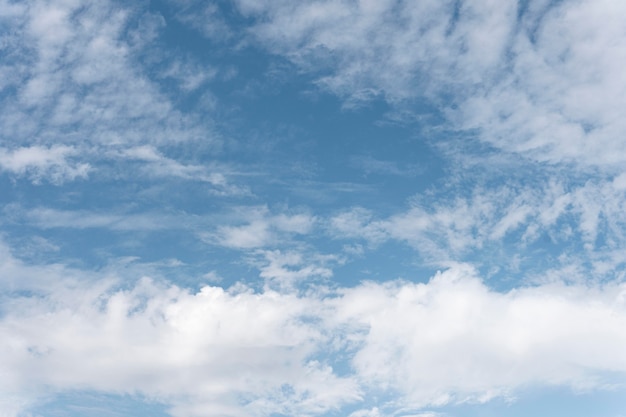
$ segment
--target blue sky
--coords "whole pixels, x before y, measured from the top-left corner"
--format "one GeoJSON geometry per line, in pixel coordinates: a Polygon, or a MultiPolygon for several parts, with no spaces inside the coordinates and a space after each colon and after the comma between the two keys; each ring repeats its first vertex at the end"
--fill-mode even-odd
{"type": "Polygon", "coordinates": [[[308,0],[156,1],[0,0],[0,417],[104,416],[244,417],[285,416],[422,417],[524,416],[623,417],[626,406],[626,123],[626,27],[626,6],[610,0],[519,1],[459,0],[308,0]]]}

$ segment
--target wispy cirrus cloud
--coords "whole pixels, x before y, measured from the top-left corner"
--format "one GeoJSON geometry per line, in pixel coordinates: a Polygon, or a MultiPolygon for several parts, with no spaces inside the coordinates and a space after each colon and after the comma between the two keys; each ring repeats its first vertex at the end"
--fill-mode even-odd
{"type": "Polygon", "coordinates": [[[414,177],[424,172],[423,168],[413,164],[399,164],[393,161],[377,159],[371,156],[365,155],[359,155],[361,156],[356,156],[351,159],[351,164],[357,168],[363,170],[366,175],[374,174],[399,176],[406,177],[414,177]]]}
{"type": "MultiPolygon", "coordinates": [[[[29,1],[22,7],[6,4],[10,16],[4,18],[7,24],[1,34],[3,54],[11,57],[3,69],[14,74],[2,80],[4,110],[0,116],[3,146],[3,168],[20,175],[28,169],[32,181],[40,181],[47,175],[54,184],[85,176],[89,166],[93,171],[102,161],[101,155],[113,156],[128,148],[147,146],[158,148],[194,141],[198,148],[209,149],[219,142],[209,122],[195,114],[178,111],[175,97],[168,95],[151,73],[162,56],[151,56],[158,61],[149,65],[143,60],[149,46],[157,40],[166,23],[161,15],[123,7],[108,1],[85,5],[79,2],[51,2],[29,1]],[[20,164],[28,155],[31,159],[30,168],[20,164]],[[72,156],[71,164],[65,157],[72,156]]],[[[196,89],[216,71],[211,68],[202,68],[200,64],[173,64],[161,76],[180,80],[180,95],[196,89]]]]}
{"type": "MultiPolygon", "coordinates": [[[[440,265],[467,259],[490,248],[487,264],[492,263],[493,251],[524,253],[531,246],[548,242],[547,247],[534,249],[549,253],[557,248],[563,257],[564,264],[572,263],[571,257],[565,254],[584,253],[584,257],[600,275],[611,270],[611,264],[618,274],[625,257],[615,256],[617,252],[626,246],[623,175],[602,180],[588,181],[583,184],[573,184],[565,179],[549,178],[539,181],[531,187],[512,182],[507,185],[487,187],[477,186],[470,191],[452,193],[453,198],[433,194],[419,195],[412,199],[407,210],[382,218],[360,206],[338,213],[325,221],[326,230],[331,237],[350,240],[361,239],[368,242],[371,251],[388,240],[403,241],[413,247],[428,261],[440,265]]],[[[560,262],[554,258],[554,266],[560,262]]]]}
{"type": "Polygon", "coordinates": [[[104,229],[124,231],[158,230],[181,227],[179,217],[175,218],[162,213],[118,213],[99,211],[77,210],[64,210],[42,207],[29,209],[13,206],[7,206],[4,211],[8,217],[20,222],[43,229],[67,228],[74,229],[104,229]]]}
{"type": "Polygon", "coordinates": [[[621,134],[625,129],[618,110],[624,107],[626,80],[621,70],[625,57],[626,33],[618,17],[624,14],[623,6],[610,1],[548,2],[539,1],[502,3],[463,1],[427,1],[417,3],[393,0],[376,2],[308,1],[294,5],[288,2],[255,2],[241,0],[236,3],[244,15],[257,20],[251,31],[257,41],[273,52],[286,57],[304,70],[317,74],[317,84],[341,97],[350,105],[380,97],[406,110],[402,103],[425,99],[438,106],[455,128],[474,132],[480,140],[506,151],[520,153],[536,160],[554,163],[573,162],[595,166],[616,166],[623,162],[625,142],[621,134]]]}
{"type": "MultiPolygon", "coordinates": [[[[181,162],[162,154],[155,146],[145,145],[112,150],[105,155],[114,159],[140,163],[139,171],[145,178],[179,178],[185,180],[204,182],[213,185],[212,193],[216,195],[229,196],[244,196],[252,194],[248,187],[233,183],[230,179],[232,171],[228,166],[216,164],[207,164],[201,165],[181,162]]],[[[125,166],[127,170],[131,167],[125,166]]]]}

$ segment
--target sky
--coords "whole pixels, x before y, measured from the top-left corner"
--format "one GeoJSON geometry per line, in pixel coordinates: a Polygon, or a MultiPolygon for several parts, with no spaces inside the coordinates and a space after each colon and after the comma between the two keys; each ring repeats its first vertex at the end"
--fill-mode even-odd
{"type": "Polygon", "coordinates": [[[154,416],[159,417],[518,417],[527,416],[626,417],[626,29],[626,3],[612,0],[213,0],[0,0],[0,417],[154,416]]]}

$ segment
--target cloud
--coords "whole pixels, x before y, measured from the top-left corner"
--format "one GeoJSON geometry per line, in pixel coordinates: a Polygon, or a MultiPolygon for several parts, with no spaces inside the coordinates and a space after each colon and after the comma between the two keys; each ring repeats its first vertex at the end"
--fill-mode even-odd
{"type": "MultiPolygon", "coordinates": [[[[361,284],[350,288],[322,289],[301,294],[266,289],[258,293],[240,284],[229,289],[206,285],[196,292],[148,278],[124,277],[124,270],[90,273],[58,265],[27,266],[2,246],[0,270],[4,279],[0,316],[2,391],[16,402],[0,403],[3,415],[12,416],[38,402],[62,392],[87,390],[98,393],[138,394],[170,406],[172,415],[202,415],[265,416],[274,414],[320,415],[348,404],[361,404],[365,395],[393,394],[395,401],[376,405],[386,414],[412,407],[416,410],[451,403],[489,401],[492,397],[513,395],[526,386],[564,385],[577,389],[604,389],[614,376],[626,373],[626,356],[621,348],[626,342],[626,286],[616,282],[593,286],[553,283],[498,293],[488,288],[471,267],[460,265],[438,274],[425,284],[397,281],[361,284]],[[337,353],[347,361],[348,371],[340,375],[329,363],[337,353]]],[[[377,410],[361,415],[377,415],[377,410]]]]}
{"type": "MultiPolygon", "coordinates": [[[[286,57],[297,69],[297,82],[271,100],[295,97],[299,83],[313,77],[315,85],[340,97],[348,108],[384,99],[403,121],[432,105],[446,122],[428,141],[452,144],[445,134],[484,145],[470,159],[486,149],[529,170],[482,180],[480,168],[459,178],[444,177],[400,209],[382,214],[364,207],[337,208],[338,192],[358,193],[364,202],[376,195],[370,185],[286,178],[261,184],[269,205],[238,207],[205,196],[252,196],[251,191],[232,181],[239,173],[213,160],[217,142],[208,108],[192,109],[221,69],[164,47],[170,17],[107,1],[86,4],[75,0],[0,2],[0,46],[4,59],[0,66],[0,169],[6,176],[49,186],[87,178],[104,189],[96,193],[81,184],[36,195],[20,189],[4,207],[3,232],[17,247],[0,246],[0,416],[26,416],[35,406],[70,392],[130,396],[164,404],[174,416],[246,416],[350,414],[354,417],[437,416],[441,406],[513,398],[529,387],[560,386],[578,391],[622,388],[626,369],[626,291],[626,174],[621,173],[624,160],[624,43],[623,6],[609,0],[558,2],[347,0],[263,1],[237,0],[231,4],[203,5],[192,0],[171,4],[177,19],[206,34],[219,59],[245,64],[242,50],[260,45],[273,55],[258,55],[262,68],[286,57]],[[84,269],[70,267],[62,258],[80,248],[67,239],[67,228],[123,231],[125,246],[132,231],[153,246],[151,231],[175,230],[201,237],[218,254],[228,254],[250,267],[231,287],[232,271],[185,238],[148,264],[131,257],[84,269]],[[446,267],[431,277],[401,272],[413,280],[361,282],[358,275],[331,280],[349,256],[360,257],[355,269],[383,268],[403,256],[389,241],[403,242],[421,256],[420,267],[446,267]],[[321,204],[316,208],[271,209],[273,202],[301,198],[321,204]],[[143,193],[120,210],[117,192],[131,188],[143,193]],[[112,209],[86,210],[80,203],[113,203],[112,209]],[[155,211],[144,205],[157,200],[166,207],[155,211]],[[503,277],[495,290],[489,279],[498,272],[503,277]],[[46,199],[48,206],[26,203],[33,197],[46,199]],[[226,43],[239,53],[218,53],[226,43]],[[40,238],[27,235],[34,228],[42,232],[40,238]]],[[[357,155],[350,161],[368,174],[418,175],[416,166],[357,155]]],[[[224,132],[265,118],[248,118],[225,84],[218,89],[231,105],[222,113],[224,132]]],[[[111,245],[110,236],[88,234],[87,252],[111,245]]],[[[313,158],[323,164],[323,142],[313,158]]],[[[240,82],[256,77],[253,73],[242,71],[240,82]]],[[[306,126],[319,119],[312,108],[306,126]]],[[[388,211],[395,201],[380,202],[388,211]]]]}
{"type": "Polygon", "coordinates": [[[255,259],[251,262],[259,268],[260,272],[259,276],[265,280],[265,285],[269,288],[277,288],[283,290],[291,290],[306,282],[310,282],[316,279],[327,279],[333,277],[333,271],[330,267],[346,261],[343,258],[335,255],[323,255],[311,253],[305,253],[293,250],[282,251],[280,250],[260,250],[255,253],[255,259]]]}
{"type": "Polygon", "coordinates": [[[35,183],[40,183],[46,181],[55,184],[59,184],[79,178],[86,178],[90,169],[90,165],[86,163],[73,162],[70,158],[78,154],[77,149],[71,146],[56,145],[49,147],[36,146],[22,147],[11,150],[4,148],[0,148],[0,168],[18,176],[25,176],[35,183]]]}
{"type": "Polygon", "coordinates": [[[399,176],[406,177],[415,177],[425,170],[416,165],[412,165],[408,164],[404,166],[393,161],[380,160],[369,156],[361,155],[351,158],[351,164],[357,168],[363,170],[366,175],[374,174],[399,176]]]}
{"type": "Polygon", "coordinates": [[[352,289],[347,289],[338,304],[337,320],[352,322],[355,330],[364,328],[362,345],[353,358],[352,363],[360,380],[366,384],[385,390],[399,391],[408,405],[424,407],[459,402],[485,402],[496,396],[508,396],[518,388],[534,384],[567,385],[583,389],[602,386],[604,373],[625,372],[626,358],[618,351],[626,336],[621,329],[624,323],[624,284],[613,283],[601,288],[558,284],[516,289],[507,293],[492,292],[469,270],[463,267],[438,274],[426,285],[398,282],[365,284],[352,289]]]}
{"type": "Polygon", "coordinates": [[[624,121],[619,112],[625,105],[626,77],[621,69],[626,58],[626,33],[619,17],[624,13],[624,5],[609,1],[548,2],[537,0],[528,2],[460,1],[434,1],[408,2],[397,0],[377,1],[313,0],[297,3],[238,0],[240,12],[255,21],[251,29],[256,41],[272,52],[283,56],[314,76],[319,86],[343,98],[347,107],[380,97],[396,106],[399,112],[415,111],[414,103],[425,100],[440,109],[454,130],[464,130],[484,142],[508,152],[520,153],[534,160],[553,163],[572,162],[586,166],[615,168],[624,162],[626,142],[623,137],[624,121]]]}
{"type": "Polygon", "coordinates": [[[483,129],[483,138],[503,149],[526,152],[536,159],[553,162],[576,161],[601,166],[621,163],[625,142],[622,137],[623,125],[615,110],[624,104],[623,92],[626,88],[626,80],[619,68],[625,57],[622,46],[626,43],[626,32],[615,17],[623,12],[623,5],[609,2],[584,2],[562,2],[539,16],[527,15],[522,21],[522,32],[516,38],[511,51],[513,55],[512,69],[503,82],[494,86],[483,95],[469,99],[462,112],[462,122],[465,127],[483,129]]]}
{"type": "Polygon", "coordinates": [[[230,6],[225,4],[215,3],[207,3],[195,0],[177,0],[168,2],[176,6],[176,19],[187,26],[192,28],[203,34],[206,37],[214,41],[223,42],[235,36],[233,30],[225,17],[225,12],[222,8],[230,6]]]}
{"type": "MultiPolygon", "coordinates": [[[[613,257],[614,251],[626,249],[624,191],[620,186],[622,176],[591,180],[581,184],[556,176],[543,178],[535,177],[532,187],[511,179],[504,184],[488,186],[475,185],[472,189],[456,190],[452,193],[449,189],[413,197],[407,209],[383,218],[376,217],[372,212],[360,207],[349,209],[330,217],[326,223],[326,231],[332,238],[348,240],[363,239],[373,249],[387,241],[394,240],[405,242],[415,249],[427,260],[441,266],[451,261],[469,260],[472,256],[483,257],[490,266],[498,252],[524,254],[530,246],[546,240],[563,255],[583,253],[590,262],[607,273],[611,264],[617,271],[624,257],[613,257]],[[489,255],[484,255],[485,248],[489,248],[489,255]]],[[[565,257],[566,263],[571,261],[571,257],[565,257]]],[[[508,263],[507,256],[501,260],[508,263]]]]}
{"type": "MultiPolygon", "coordinates": [[[[80,272],[50,266],[47,270],[26,266],[4,251],[2,271],[16,284],[9,300],[4,286],[0,331],[4,340],[0,364],[4,376],[0,384],[3,391],[25,398],[70,390],[90,390],[115,393],[139,393],[171,405],[173,415],[220,415],[225,409],[229,415],[268,415],[273,413],[318,414],[359,398],[359,390],[353,380],[336,376],[330,367],[310,357],[326,339],[324,330],[307,323],[306,316],[317,315],[323,306],[315,301],[269,291],[262,293],[247,291],[229,292],[217,287],[204,287],[196,294],[170,284],[160,284],[145,277],[121,290],[111,279],[106,285],[95,285],[80,277],[80,272]],[[54,278],[54,286],[39,285],[36,295],[25,291],[28,280],[17,280],[18,275],[43,283],[54,278]]],[[[14,415],[5,407],[2,415],[14,415]]]]}
{"type": "Polygon", "coordinates": [[[257,208],[253,207],[239,210],[244,224],[235,226],[219,226],[215,233],[205,234],[205,239],[209,242],[236,249],[251,249],[272,246],[285,241],[292,235],[305,235],[311,232],[316,222],[316,218],[306,213],[284,213],[272,215],[266,207],[257,208]]]}
{"type": "MultiPolygon", "coordinates": [[[[139,172],[147,178],[179,178],[184,180],[199,181],[207,183],[213,186],[211,193],[216,195],[229,196],[238,196],[249,195],[251,191],[246,187],[233,184],[229,179],[230,173],[228,167],[215,163],[213,167],[209,164],[198,165],[182,163],[163,154],[156,148],[150,145],[142,145],[113,150],[109,151],[106,155],[111,158],[139,164],[139,172]]],[[[127,169],[131,167],[126,166],[127,169]]]]}
{"type": "MultiPolygon", "coordinates": [[[[146,146],[162,151],[174,145],[194,142],[198,151],[213,148],[218,141],[210,126],[210,118],[190,112],[184,113],[176,109],[176,98],[164,91],[153,75],[163,56],[151,56],[152,61],[144,59],[165,26],[164,17],[105,1],[86,5],[76,1],[56,1],[46,2],[33,0],[20,7],[6,6],[12,15],[7,21],[9,30],[2,32],[4,52],[9,58],[7,66],[0,70],[17,74],[4,79],[2,103],[5,109],[0,116],[3,169],[39,181],[46,179],[58,183],[84,177],[89,169],[97,170],[105,155],[109,157],[121,156],[125,149],[146,146]]],[[[190,74],[215,72],[209,67],[197,72],[198,64],[179,63],[169,68],[165,75],[181,80],[180,94],[197,89],[204,79],[191,79],[190,74]]],[[[177,168],[178,175],[191,175],[190,171],[170,160],[163,168],[177,168]]],[[[205,180],[219,182],[208,175],[205,180]]]]}
{"type": "Polygon", "coordinates": [[[113,230],[128,231],[158,230],[176,227],[180,227],[180,218],[175,219],[169,215],[144,213],[138,214],[102,212],[94,212],[86,210],[61,210],[43,207],[23,210],[19,207],[13,205],[5,207],[5,213],[13,219],[42,229],[65,228],[83,229],[104,228],[113,230]]]}
{"type": "Polygon", "coordinates": [[[213,78],[217,74],[217,70],[213,68],[201,65],[190,60],[175,60],[163,72],[161,76],[164,78],[170,78],[176,80],[182,90],[189,92],[196,90],[206,82],[213,78]]]}

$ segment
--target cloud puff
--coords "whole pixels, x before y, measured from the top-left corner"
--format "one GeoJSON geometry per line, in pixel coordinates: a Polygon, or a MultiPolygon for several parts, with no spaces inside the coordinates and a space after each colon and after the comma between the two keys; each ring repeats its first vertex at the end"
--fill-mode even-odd
{"type": "Polygon", "coordinates": [[[58,184],[78,178],[86,178],[91,166],[87,163],[73,162],[70,157],[78,155],[77,149],[71,146],[56,145],[51,147],[37,146],[23,147],[11,150],[4,148],[0,148],[0,168],[18,176],[26,176],[35,183],[40,183],[46,181],[54,184],[58,184]]]}
{"type": "Polygon", "coordinates": [[[255,255],[251,262],[259,268],[260,272],[259,276],[265,280],[266,288],[292,289],[303,283],[310,282],[316,278],[327,279],[333,276],[333,271],[332,266],[343,263],[345,261],[342,257],[335,255],[322,255],[314,253],[305,253],[293,250],[259,250],[254,253],[255,255]]]}

